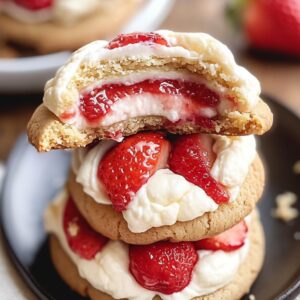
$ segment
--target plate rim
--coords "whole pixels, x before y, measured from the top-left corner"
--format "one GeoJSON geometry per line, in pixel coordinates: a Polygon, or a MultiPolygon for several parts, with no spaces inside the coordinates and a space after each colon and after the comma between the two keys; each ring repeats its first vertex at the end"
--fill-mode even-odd
{"type": "MultiPolygon", "coordinates": [[[[17,257],[13,249],[8,237],[8,233],[5,228],[6,228],[4,220],[4,208],[3,210],[4,202],[4,198],[6,193],[7,187],[7,183],[10,179],[13,173],[14,167],[22,157],[22,155],[17,155],[22,152],[20,145],[27,144],[27,138],[26,133],[22,133],[14,145],[6,163],[6,169],[2,185],[2,189],[0,193],[0,229],[3,240],[3,244],[7,254],[11,261],[13,266],[15,266],[21,277],[33,294],[43,300],[57,300],[50,296],[47,292],[35,279],[26,269],[17,257]]],[[[297,298],[300,294],[300,276],[295,275],[297,278],[284,290],[276,296],[275,300],[297,300],[297,298]]],[[[288,107],[282,104],[275,98],[269,95],[263,94],[261,98],[275,106],[280,110],[282,110],[300,123],[300,117],[288,107]]],[[[48,238],[45,240],[48,241],[48,238]]]]}

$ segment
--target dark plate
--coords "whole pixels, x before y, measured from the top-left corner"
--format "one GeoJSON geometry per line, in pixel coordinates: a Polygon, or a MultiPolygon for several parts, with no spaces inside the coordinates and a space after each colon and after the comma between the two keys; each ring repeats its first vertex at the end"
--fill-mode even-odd
{"type": "MultiPolygon", "coordinates": [[[[38,154],[28,143],[26,137],[22,136],[17,143],[10,157],[2,197],[1,208],[2,226],[8,249],[14,263],[27,283],[40,299],[72,300],[83,299],[72,292],[61,280],[52,267],[47,246],[46,235],[43,229],[42,220],[43,211],[58,189],[63,185],[69,164],[70,156],[67,151],[56,151],[45,154],[38,154]]],[[[285,191],[293,191],[300,197],[300,176],[293,174],[292,167],[295,162],[300,159],[300,120],[290,112],[275,102],[269,101],[275,116],[275,123],[272,131],[259,140],[259,149],[267,166],[267,172],[268,178],[264,196],[259,205],[266,234],[266,258],[263,269],[251,291],[258,300],[283,299],[296,299],[300,294],[300,281],[296,279],[300,277],[300,240],[296,240],[295,233],[300,231],[300,218],[287,225],[271,217],[271,212],[276,195],[285,191]]]]}

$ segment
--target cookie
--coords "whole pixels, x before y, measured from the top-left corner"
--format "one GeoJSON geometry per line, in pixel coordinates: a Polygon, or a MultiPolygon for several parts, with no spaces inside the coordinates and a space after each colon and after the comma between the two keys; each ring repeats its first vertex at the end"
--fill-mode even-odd
{"type": "MultiPolygon", "coordinates": [[[[252,217],[249,236],[250,240],[250,248],[248,254],[240,267],[239,267],[238,272],[232,281],[224,287],[211,294],[193,298],[196,300],[235,300],[239,299],[250,290],[250,288],[257,276],[262,266],[264,255],[264,236],[262,227],[256,212],[252,217]]],[[[93,287],[85,280],[80,277],[76,267],[64,251],[55,236],[51,235],[50,238],[50,248],[52,260],[56,269],[65,282],[74,290],[83,296],[87,296],[93,300],[110,300],[114,298],[97,290],[93,287]]],[[[154,300],[159,300],[161,297],[155,297],[154,300]]]]}
{"type": "Polygon", "coordinates": [[[1,33],[6,40],[11,41],[17,44],[31,48],[40,54],[44,54],[52,52],[70,50],[74,50],[91,41],[101,38],[116,34],[133,15],[139,7],[140,1],[136,0],[130,0],[125,3],[122,1],[115,1],[116,8],[112,10],[104,11],[100,9],[80,20],[71,26],[67,26],[51,21],[43,22],[36,24],[22,22],[4,14],[0,14],[0,23],[1,33]]]}
{"type": "Polygon", "coordinates": [[[99,40],[91,43],[74,52],[66,63],[46,85],[42,106],[37,109],[28,126],[30,142],[40,151],[62,148],[73,148],[86,145],[93,140],[117,135],[130,135],[145,129],[165,129],[170,132],[183,134],[197,132],[233,135],[262,134],[271,128],[272,122],[272,114],[268,106],[260,98],[260,85],[255,77],[236,63],[232,54],[226,46],[209,35],[202,33],[180,33],[168,31],[159,31],[147,33],[132,33],[118,36],[110,42],[99,40]]]}
{"type": "Polygon", "coordinates": [[[193,220],[184,222],[178,222],[173,225],[156,228],[152,228],[142,233],[134,233],[129,230],[126,222],[121,213],[116,212],[111,205],[97,204],[91,197],[84,193],[82,187],[75,179],[75,175],[71,172],[67,185],[70,193],[74,201],[82,215],[95,230],[113,240],[121,240],[130,244],[150,244],[161,240],[182,241],[190,241],[197,240],[220,233],[239,222],[252,211],[256,203],[259,199],[263,191],[265,177],[263,165],[259,157],[257,156],[251,166],[245,181],[241,188],[240,194],[237,200],[228,204],[220,205],[218,209],[214,212],[207,213],[193,220]]]}
{"type": "MultiPolygon", "coordinates": [[[[152,130],[167,129],[169,132],[177,134],[186,134],[202,132],[203,133],[208,133],[212,130],[207,130],[200,125],[190,124],[178,124],[169,129],[165,127],[166,120],[164,117],[154,116],[131,118],[127,120],[119,122],[110,126],[98,128],[90,128],[80,129],[72,125],[63,123],[42,104],[36,110],[33,115],[27,126],[29,140],[34,147],[39,151],[43,152],[53,149],[64,149],[82,147],[86,146],[96,139],[106,139],[111,137],[113,132],[126,136],[132,135],[140,131],[147,130],[152,130]]],[[[271,127],[273,119],[272,114],[268,106],[261,100],[258,104],[253,113],[248,113],[238,117],[232,116],[227,117],[222,120],[215,123],[215,129],[212,133],[235,136],[238,135],[245,135],[253,133],[253,128],[256,128],[254,133],[262,134],[271,127]]]]}

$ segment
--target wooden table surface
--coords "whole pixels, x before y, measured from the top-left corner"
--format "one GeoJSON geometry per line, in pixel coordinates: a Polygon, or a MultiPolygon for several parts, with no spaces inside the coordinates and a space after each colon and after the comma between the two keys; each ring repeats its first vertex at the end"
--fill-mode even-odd
{"type": "MultiPolygon", "coordinates": [[[[263,92],[274,97],[289,107],[300,116],[300,64],[293,62],[284,62],[258,59],[246,53],[243,48],[239,34],[233,31],[230,27],[224,16],[224,9],[227,2],[223,0],[177,0],[171,13],[161,27],[165,29],[169,29],[179,31],[191,31],[195,32],[200,31],[210,33],[228,45],[234,52],[238,62],[245,66],[258,77],[262,85],[263,92]]],[[[0,94],[0,159],[6,159],[19,134],[25,130],[28,120],[34,109],[41,101],[42,95],[17,95],[9,96],[0,94]]]]}

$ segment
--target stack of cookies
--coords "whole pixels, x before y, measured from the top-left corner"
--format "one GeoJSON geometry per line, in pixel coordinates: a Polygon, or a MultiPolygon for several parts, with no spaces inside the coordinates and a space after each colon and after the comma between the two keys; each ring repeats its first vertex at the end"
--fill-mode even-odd
{"type": "Polygon", "coordinates": [[[50,246],[53,263],[61,277],[75,291],[94,300],[105,299],[161,299],[165,300],[186,299],[238,299],[248,292],[262,265],[264,253],[264,236],[255,205],[260,198],[264,187],[264,168],[256,150],[254,134],[262,135],[272,126],[272,114],[267,105],[259,98],[260,86],[256,78],[243,68],[237,65],[232,54],[226,46],[205,33],[179,33],[168,31],[119,35],[111,41],[96,41],[76,51],[69,60],[46,85],[43,103],[35,112],[27,127],[30,142],[41,152],[56,149],[72,149],[72,164],[65,188],[49,206],[45,214],[45,227],[50,236],[50,246]]]}

